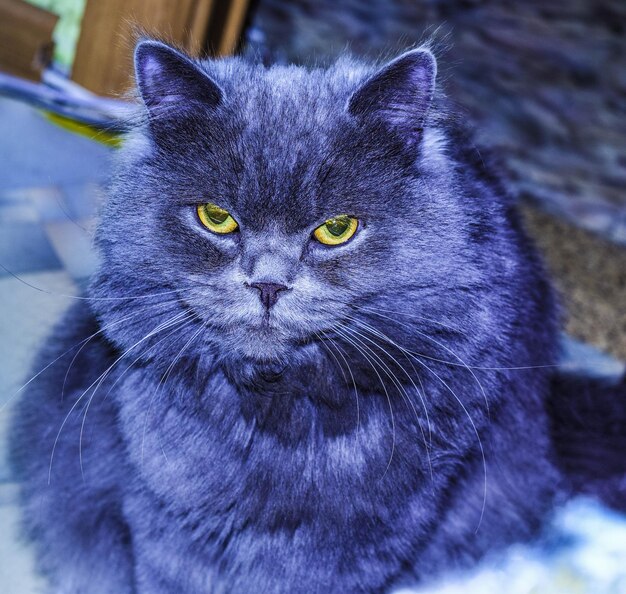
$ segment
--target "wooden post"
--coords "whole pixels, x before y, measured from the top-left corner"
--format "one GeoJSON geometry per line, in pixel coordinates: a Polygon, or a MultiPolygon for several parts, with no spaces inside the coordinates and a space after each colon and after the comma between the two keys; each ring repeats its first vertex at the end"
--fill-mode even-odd
{"type": "Polygon", "coordinates": [[[243,28],[250,0],[136,0],[87,0],[72,75],[73,80],[90,90],[102,95],[121,95],[132,86],[132,49],[139,32],[156,36],[182,47],[193,55],[200,55],[208,50],[217,55],[229,55],[236,50],[243,28]]]}
{"type": "Polygon", "coordinates": [[[245,23],[247,14],[250,7],[250,0],[238,0],[222,1],[216,0],[215,6],[210,25],[209,34],[207,40],[207,48],[212,55],[217,56],[224,56],[233,54],[237,49],[245,23]]]}

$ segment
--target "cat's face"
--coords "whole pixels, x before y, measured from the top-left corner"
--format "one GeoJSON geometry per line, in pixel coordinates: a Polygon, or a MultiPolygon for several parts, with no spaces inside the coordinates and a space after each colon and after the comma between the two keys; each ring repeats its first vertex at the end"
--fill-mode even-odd
{"type": "Polygon", "coordinates": [[[435,62],[428,51],[411,51],[368,78],[360,67],[346,63],[325,71],[307,71],[295,68],[264,69],[235,61],[198,66],[164,45],[148,41],[139,46],[136,59],[139,88],[147,108],[148,123],[122,154],[119,179],[102,224],[103,270],[143,277],[143,285],[175,290],[179,304],[196,313],[221,351],[257,360],[286,359],[296,348],[332,331],[362,304],[404,308],[407,294],[445,274],[439,264],[454,255],[454,240],[442,247],[441,236],[454,217],[436,202],[444,180],[431,192],[426,176],[443,175],[434,141],[436,132],[422,129],[434,88],[435,62]]]}

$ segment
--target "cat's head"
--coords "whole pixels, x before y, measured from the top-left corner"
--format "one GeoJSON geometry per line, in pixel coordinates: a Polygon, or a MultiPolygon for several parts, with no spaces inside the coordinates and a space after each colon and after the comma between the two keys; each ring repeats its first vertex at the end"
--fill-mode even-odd
{"type": "Polygon", "coordinates": [[[366,307],[389,312],[433,312],[449,301],[448,287],[469,278],[473,269],[463,203],[433,101],[437,63],[429,49],[415,49],[376,69],[344,58],[328,69],[253,65],[239,59],[197,62],[160,42],[144,41],[138,45],[135,56],[137,83],[146,119],[131,135],[117,159],[117,175],[97,236],[103,260],[93,290],[100,315],[113,326],[107,333],[127,348],[155,328],[173,330],[176,326],[158,326],[186,312],[193,318],[179,334],[190,341],[203,323],[200,340],[221,355],[255,361],[290,360],[302,348],[338,331],[355,314],[371,320],[366,307]]]}

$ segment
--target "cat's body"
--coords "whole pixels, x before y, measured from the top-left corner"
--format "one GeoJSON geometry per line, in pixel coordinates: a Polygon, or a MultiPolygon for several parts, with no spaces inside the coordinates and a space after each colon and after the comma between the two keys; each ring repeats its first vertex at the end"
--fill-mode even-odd
{"type": "Polygon", "coordinates": [[[435,74],[431,54],[416,49],[368,80],[371,71],[345,61],[326,72],[276,68],[268,71],[234,61],[206,66],[216,84],[174,51],[148,42],[138,53],[139,86],[151,116],[123,153],[98,239],[103,262],[85,303],[72,307],[39,359],[43,366],[95,332],[71,365],[52,366],[37,379],[20,406],[14,436],[14,461],[23,485],[27,524],[39,547],[39,561],[58,594],[114,592],[140,594],[380,592],[403,579],[423,578],[477,559],[489,550],[533,535],[561,492],[561,479],[553,464],[545,403],[556,355],[557,323],[551,289],[513,209],[476,154],[438,112],[427,116],[435,74]],[[235,238],[214,236],[200,225],[188,206],[219,197],[241,224],[235,238]],[[358,216],[361,228],[351,241],[334,249],[310,243],[310,233],[321,220],[340,213],[358,216]],[[285,284],[284,294],[269,309],[248,284],[256,278],[285,284]]]}
{"type": "MultiPolygon", "coordinates": [[[[144,377],[149,368],[128,372],[101,403],[131,360],[100,386],[98,398],[90,405],[82,436],[82,473],[80,445],[83,407],[77,408],[62,431],[52,460],[52,446],[63,420],[78,397],[118,355],[97,338],[79,355],[83,372],[74,372],[66,385],[64,402],[48,394],[60,395],[67,367],[61,366],[47,376],[45,386],[25,404],[29,436],[21,443],[31,443],[25,493],[29,502],[27,520],[35,531],[42,567],[54,577],[57,592],[123,593],[286,592],[292,593],[377,591],[408,572],[424,578],[448,567],[462,566],[480,557],[486,550],[532,536],[552,502],[558,479],[547,460],[546,420],[538,402],[529,403],[529,383],[520,384],[520,392],[507,388],[508,395],[523,401],[529,415],[520,414],[520,406],[494,406],[488,431],[483,418],[478,427],[485,448],[487,477],[473,431],[461,438],[453,427],[435,429],[431,475],[413,410],[401,403],[394,407],[395,436],[388,423],[389,411],[380,391],[376,397],[377,421],[368,421],[367,393],[360,391],[360,428],[357,435],[354,406],[343,412],[355,428],[346,435],[324,436],[318,419],[312,417],[310,434],[297,429],[293,437],[263,431],[263,422],[242,411],[241,394],[220,374],[204,383],[189,403],[163,405],[165,400],[182,401],[189,392],[189,378],[170,377],[150,413],[146,410],[158,389],[160,374],[144,377]]],[[[99,328],[85,305],[72,308],[61,327],[74,326],[41,361],[49,361],[99,328]]],[[[426,381],[429,393],[458,408],[435,383],[426,381]]],[[[461,413],[454,418],[464,432],[469,422],[461,413]]],[[[488,381],[485,390],[502,389],[488,381]]]]}

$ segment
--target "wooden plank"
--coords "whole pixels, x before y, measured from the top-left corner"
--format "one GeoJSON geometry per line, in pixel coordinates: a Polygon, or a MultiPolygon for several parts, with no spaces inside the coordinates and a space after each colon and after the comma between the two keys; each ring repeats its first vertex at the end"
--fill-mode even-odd
{"type": "Polygon", "coordinates": [[[132,58],[133,46],[140,32],[166,40],[184,48],[192,55],[200,55],[206,51],[218,56],[229,55],[236,51],[249,9],[250,0],[138,0],[88,0],[86,6],[72,74],[73,80],[96,93],[104,95],[121,95],[132,87],[132,58]]]}
{"type": "Polygon", "coordinates": [[[218,56],[232,55],[237,49],[242,33],[250,3],[249,0],[232,0],[224,23],[221,37],[218,48],[218,56]]]}
{"type": "Polygon", "coordinates": [[[141,32],[164,39],[197,53],[203,45],[197,37],[203,34],[203,26],[194,24],[197,19],[204,18],[210,11],[211,0],[134,0],[88,0],[86,6],[72,74],[73,80],[96,93],[104,95],[120,95],[131,89],[133,68],[132,59],[134,43],[141,32]]]}
{"type": "Polygon", "coordinates": [[[58,16],[46,10],[33,6],[22,0],[0,0],[0,69],[11,74],[34,80],[40,80],[42,71],[51,59],[54,45],[52,38],[52,34],[58,20],[58,16]]]}
{"type": "Polygon", "coordinates": [[[250,0],[215,0],[206,43],[206,48],[210,54],[217,57],[231,55],[237,51],[250,5],[250,0]]]}
{"type": "Polygon", "coordinates": [[[206,43],[211,16],[215,4],[214,0],[195,0],[193,8],[190,12],[190,18],[187,27],[187,37],[184,45],[191,54],[198,56],[206,49],[206,43]]]}

